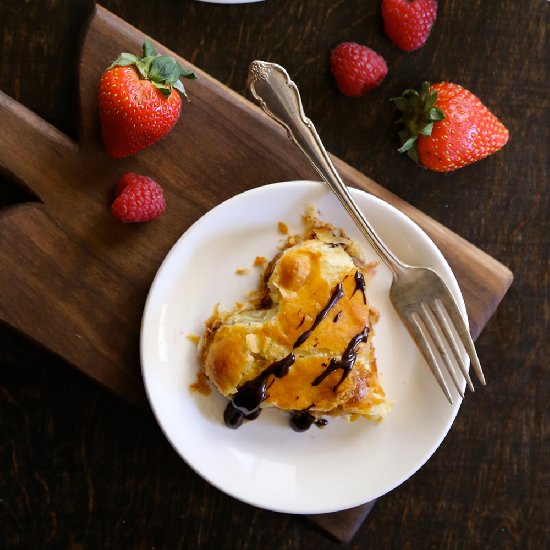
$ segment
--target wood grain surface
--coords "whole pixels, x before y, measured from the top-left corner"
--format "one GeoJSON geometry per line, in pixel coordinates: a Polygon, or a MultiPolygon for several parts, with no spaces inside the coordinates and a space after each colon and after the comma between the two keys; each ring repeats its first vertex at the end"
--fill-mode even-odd
{"type": "MultiPolygon", "coordinates": [[[[548,119],[548,77],[543,68],[548,12],[546,2],[525,2],[521,9],[513,2],[440,2],[440,16],[428,45],[416,54],[402,55],[385,39],[380,24],[378,3],[290,1],[231,7],[188,2],[165,3],[153,17],[146,2],[105,2],[109,8],[244,95],[247,63],[256,56],[285,64],[301,88],[305,106],[329,149],[405,199],[510,266],[517,276],[516,283],[477,344],[479,353],[492,385],[485,391],[469,395],[448,438],[430,462],[408,482],[379,501],[353,542],[357,547],[373,544],[398,547],[519,546],[539,544],[549,534],[544,512],[548,494],[548,450],[542,444],[547,435],[548,371],[546,366],[548,243],[547,126],[534,124],[548,119]],[[455,174],[443,177],[416,169],[395,153],[394,114],[386,99],[426,77],[451,79],[475,90],[509,127],[513,139],[502,153],[455,174]],[[383,87],[358,102],[339,97],[327,71],[326,58],[331,47],[342,40],[366,41],[386,57],[391,70],[383,87]]],[[[33,345],[12,331],[3,328],[1,395],[3,425],[0,523],[7,546],[122,546],[282,548],[331,547],[331,543],[294,518],[253,509],[215,491],[180,463],[149,417],[133,410],[72,373],[62,362],[33,345]]],[[[92,7],[89,2],[2,3],[0,88],[76,139],[75,111],[66,107],[77,100],[75,61],[77,37],[92,7]]],[[[2,185],[2,205],[34,199],[7,177],[2,185]]]]}
{"type": "MultiPolygon", "coordinates": [[[[83,38],[79,64],[79,138],[77,143],[8,96],[0,92],[0,117],[5,125],[0,137],[0,165],[18,181],[23,182],[41,201],[0,211],[0,252],[4,259],[4,268],[0,274],[0,286],[10,290],[0,295],[0,319],[129,401],[146,406],[138,359],[140,322],[147,291],[162,260],[182,232],[218,202],[238,192],[261,184],[315,174],[301,153],[288,140],[284,132],[251,103],[184,60],[179,61],[200,76],[192,88],[193,103],[186,108],[186,124],[178,124],[166,140],[125,161],[109,159],[104,152],[98,124],[97,85],[104,67],[103,60],[115,58],[120,51],[139,52],[145,36],[141,32],[100,6],[93,13],[83,38]],[[136,227],[121,224],[108,214],[109,197],[121,171],[130,169],[162,181],[169,209],[156,223],[136,227]],[[30,143],[34,155],[30,158],[20,143],[30,143]],[[36,296],[40,296],[40,309],[36,307],[36,296]]],[[[463,291],[473,337],[477,337],[511,284],[512,273],[500,263],[338,159],[334,159],[345,182],[375,194],[405,212],[428,232],[450,263],[463,291]]],[[[307,516],[312,521],[339,540],[350,541],[374,503],[336,513],[307,516]]]]}

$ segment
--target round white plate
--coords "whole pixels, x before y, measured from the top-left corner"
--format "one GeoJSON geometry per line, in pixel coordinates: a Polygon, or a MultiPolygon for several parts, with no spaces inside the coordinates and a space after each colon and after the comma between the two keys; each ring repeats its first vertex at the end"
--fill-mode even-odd
{"type": "MultiPolygon", "coordinates": [[[[196,345],[185,336],[202,334],[205,322],[218,302],[223,310],[245,300],[247,291],[256,288],[260,270],[251,266],[256,256],[272,257],[284,238],[277,230],[278,221],[286,222],[291,232],[302,232],[301,218],[307,205],[315,205],[322,219],[342,228],[364,248],[366,259],[378,260],[336,198],[323,183],[300,181],[272,184],[237,195],[204,215],[178,240],[161,265],[148,295],[142,323],[141,344],[142,373],[151,406],[163,431],[178,453],[193,469],[219,489],[243,501],[262,508],[291,513],[323,513],[345,509],[370,501],[398,486],[422,466],[440,444],[458,412],[461,401],[457,393],[450,406],[389,301],[391,274],[382,262],[368,290],[368,299],[382,314],[376,327],[374,341],[382,385],[394,407],[385,419],[377,424],[360,419],[352,423],[340,418],[330,419],[327,426],[295,434],[288,425],[288,416],[279,410],[265,410],[258,419],[232,431],[223,424],[223,412],[227,401],[214,390],[208,397],[189,390],[199,369],[196,345]],[[238,268],[250,268],[250,275],[235,275],[238,268]]],[[[464,303],[457,283],[445,259],[425,233],[407,217],[382,200],[352,188],[352,195],[376,230],[396,254],[407,263],[428,266],[437,271],[449,285],[466,318],[464,303]]]]}

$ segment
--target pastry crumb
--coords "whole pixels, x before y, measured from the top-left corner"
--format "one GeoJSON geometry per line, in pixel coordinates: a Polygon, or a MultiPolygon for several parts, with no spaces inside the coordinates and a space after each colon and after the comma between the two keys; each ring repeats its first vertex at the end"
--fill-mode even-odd
{"type": "Polygon", "coordinates": [[[283,222],[278,222],[278,229],[281,234],[286,235],[288,234],[289,230],[287,224],[286,224],[283,222]]]}
{"type": "Polygon", "coordinates": [[[208,378],[204,372],[197,373],[197,381],[189,386],[191,390],[202,394],[206,396],[210,395],[211,389],[209,385],[208,378]]]}
{"type": "Polygon", "coordinates": [[[261,256],[257,256],[254,261],[254,264],[252,264],[256,267],[260,267],[264,266],[267,261],[265,257],[261,256]]]}
{"type": "Polygon", "coordinates": [[[238,275],[246,275],[251,271],[247,268],[240,268],[235,271],[235,273],[238,275]]]}
{"type": "Polygon", "coordinates": [[[198,336],[193,334],[189,334],[185,337],[194,344],[198,344],[200,340],[200,336],[198,336]]]}

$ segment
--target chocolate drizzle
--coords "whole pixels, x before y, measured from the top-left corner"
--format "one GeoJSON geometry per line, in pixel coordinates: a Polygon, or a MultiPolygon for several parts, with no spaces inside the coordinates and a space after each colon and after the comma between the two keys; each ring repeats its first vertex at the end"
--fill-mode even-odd
{"type": "Polygon", "coordinates": [[[340,381],[333,387],[333,391],[336,392],[338,388],[347,377],[351,371],[356,361],[358,348],[360,344],[367,341],[369,332],[369,328],[365,326],[361,332],[351,339],[340,359],[333,358],[323,372],[312,381],[312,386],[317,386],[327,377],[333,372],[340,369],[342,370],[342,375],[340,381]]]}
{"type": "Polygon", "coordinates": [[[341,310],[334,316],[333,321],[333,322],[337,322],[342,314],[342,310],[341,310]]]}
{"type": "Polygon", "coordinates": [[[303,344],[315,329],[326,316],[344,294],[341,281],[336,286],[327,305],[319,312],[314,321],[310,329],[301,334],[293,345],[293,349],[297,348],[303,344]]]}
{"type": "Polygon", "coordinates": [[[260,405],[267,398],[268,381],[271,376],[278,378],[282,378],[287,375],[291,367],[295,361],[295,355],[291,353],[282,359],[272,364],[255,378],[242,385],[227,406],[224,413],[224,420],[227,426],[231,428],[237,428],[241,425],[244,418],[252,420],[258,417],[260,412],[260,405]]]}
{"type": "Polygon", "coordinates": [[[353,294],[352,292],[352,297],[358,291],[362,292],[364,305],[366,305],[365,284],[364,276],[363,275],[360,271],[356,271],[355,275],[354,276],[355,284],[355,288],[353,294]]]}
{"type": "Polygon", "coordinates": [[[297,410],[291,412],[289,422],[292,429],[297,432],[302,432],[306,431],[314,424],[319,427],[322,427],[328,424],[327,420],[322,418],[318,419],[309,413],[307,409],[305,410],[297,410]]]}

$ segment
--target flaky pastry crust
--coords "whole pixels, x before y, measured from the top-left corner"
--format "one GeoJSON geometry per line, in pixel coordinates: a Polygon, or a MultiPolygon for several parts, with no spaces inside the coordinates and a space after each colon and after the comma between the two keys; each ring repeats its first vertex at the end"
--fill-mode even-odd
{"type": "Polygon", "coordinates": [[[379,380],[372,337],[379,313],[369,305],[364,289],[375,270],[375,264],[366,264],[358,248],[341,230],[321,221],[311,210],[304,216],[305,230],[303,234],[290,236],[276,256],[266,267],[261,280],[259,296],[245,304],[241,304],[232,311],[220,312],[217,307],[206,323],[206,330],[200,341],[199,352],[206,375],[223,395],[232,399],[243,385],[258,378],[267,368],[291,354],[295,359],[285,375],[279,378],[271,376],[261,407],[272,406],[287,411],[306,411],[317,418],[326,415],[359,415],[378,421],[390,410],[379,380]],[[356,336],[368,334],[354,349],[352,367],[344,376],[345,351],[356,336]],[[341,294],[329,310],[323,313],[338,288],[341,294]],[[334,371],[325,372],[331,365],[334,371]]]}

